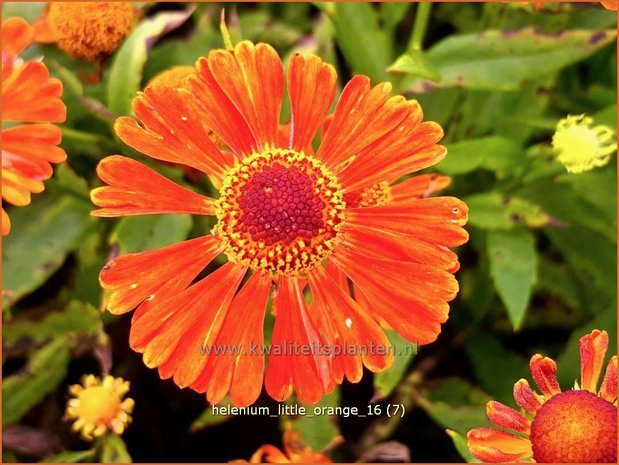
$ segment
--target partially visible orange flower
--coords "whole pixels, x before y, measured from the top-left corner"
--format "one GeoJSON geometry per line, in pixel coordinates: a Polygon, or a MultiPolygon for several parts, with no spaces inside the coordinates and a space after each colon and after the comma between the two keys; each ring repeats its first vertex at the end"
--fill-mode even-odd
{"type": "MultiPolygon", "coordinates": [[[[3,126],[0,138],[2,149],[2,201],[18,206],[28,205],[31,200],[31,193],[41,193],[44,189],[43,181],[52,175],[52,163],[58,163],[66,160],[66,153],[58,145],[61,140],[61,131],[57,126],[50,124],[64,121],[66,117],[66,107],[60,99],[62,92],[62,84],[58,79],[50,78],[46,66],[38,61],[23,62],[18,55],[32,42],[33,30],[22,18],[12,18],[2,23],[2,118],[3,126]],[[36,124],[14,125],[5,129],[5,122],[23,122],[36,124]]],[[[7,213],[2,208],[2,235],[9,234],[10,222],[7,213]]]]}
{"type": "Polygon", "coordinates": [[[392,95],[388,82],[371,86],[367,76],[354,76],[342,90],[329,126],[315,151],[311,145],[337,93],[336,71],[317,56],[292,56],[286,74],[279,56],[271,46],[243,41],[232,50],[214,50],[199,61],[185,89],[149,86],[133,102],[134,118],[120,117],[114,127],[122,141],[153,158],[194,167],[206,174],[220,193],[217,200],[183,188],[133,159],[116,155],[101,160],[97,174],[106,185],[91,192],[92,201],[100,208],[92,214],[103,217],[167,213],[216,216],[216,226],[203,236],[156,250],[119,256],[106,265],[99,276],[102,286],[111,293],[107,309],[118,315],[135,309],[129,343],[134,350],[142,352],[145,365],[158,368],[161,378],[172,378],[177,385],[206,393],[209,401],[217,404],[229,392],[233,405],[249,405],[259,396],[263,383],[270,396],[281,401],[295,393],[302,402],[315,403],[341,381],[340,370],[324,347],[344,353],[340,359],[347,380],[359,381],[365,368],[380,372],[394,363],[391,352],[371,349],[390,344],[380,323],[384,321],[405,338],[423,345],[434,341],[448,317],[449,304],[459,289],[453,273],[457,266],[457,255],[448,249],[463,244],[469,237],[463,228],[469,211],[463,202],[452,197],[420,198],[405,195],[396,201],[370,207],[348,206],[344,196],[385,181],[390,182],[439,162],[447,152],[438,143],[444,133],[438,124],[425,121],[418,102],[392,95]],[[264,314],[270,300],[275,317],[271,350],[266,371],[264,353],[250,350],[264,345],[264,314]],[[363,306],[331,278],[328,267],[334,267],[352,281],[372,306],[363,306]],[[280,112],[286,87],[291,105],[291,118],[287,138],[282,136],[280,112]],[[199,280],[195,279],[221,253],[228,262],[199,280]],[[208,136],[211,130],[231,152],[221,150],[208,136]],[[313,299],[310,312],[304,295],[309,291],[313,299]],[[200,347],[214,347],[219,353],[205,353],[200,347]],[[232,345],[237,351],[220,353],[232,345]]]}
{"type": "Polygon", "coordinates": [[[530,363],[532,377],[542,394],[535,393],[524,378],[514,385],[514,397],[521,411],[517,411],[499,402],[490,401],[486,408],[488,416],[495,425],[514,432],[510,433],[491,428],[476,428],[468,432],[468,446],[473,456],[484,462],[500,462],[531,461],[547,463],[617,463],[617,355],[610,358],[606,369],[606,373],[598,390],[598,385],[608,344],[608,334],[604,331],[595,330],[580,339],[581,374],[581,384],[576,383],[573,389],[562,392],[556,377],[557,367],[554,361],[539,354],[533,356],[530,363]]]}
{"type": "Polygon", "coordinates": [[[135,14],[134,9],[130,2],[50,2],[45,14],[34,24],[35,30],[35,41],[45,43],[55,42],[61,50],[74,57],[95,61],[113,53],[120,45],[133,26],[135,14]]]}
{"type": "MultiPolygon", "coordinates": [[[[272,445],[263,445],[254,453],[250,459],[249,463],[333,463],[326,454],[313,451],[311,447],[304,443],[298,431],[293,431],[290,422],[287,421],[283,438],[283,451],[272,445]]],[[[341,442],[341,438],[336,438],[335,443],[341,442]]]]}

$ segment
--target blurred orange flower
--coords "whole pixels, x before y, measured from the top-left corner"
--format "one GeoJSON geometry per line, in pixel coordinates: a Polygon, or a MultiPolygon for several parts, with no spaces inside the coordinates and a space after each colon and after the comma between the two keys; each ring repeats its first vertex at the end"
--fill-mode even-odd
{"type": "MultiPolygon", "coordinates": [[[[18,206],[28,205],[31,200],[31,193],[41,193],[44,189],[43,181],[49,178],[53,172],[51,163],[58,163],[67,159],[64,150],[57,146],[60,142],[62,136],[60,128],[49,123],[63,122],[66,117],[66,107],[60,99],[62,92],[62,84],[58,79],[50,78],[47,68],[43,63],[33,60],[24,63],[18,56],[32,42],[33,30],[22,18],[12,18],[2,23],[2,120],[3,126],[1,135],[2,155],[2,201],[18,206]],[[14,122],[37,123],[24,125],[14,124],[14,122]],[[11,124],[6,128],[5,123],[11,124]]],[[[8,234],[10,229],[10,219],[2,207],[2,235],[8,234]]]]}
{"type": "Polygon", "coordinates": [[[95,61],[113,53],[120,45],[122,41],[131,30],[133,26],[135,15],[134,9],[130,2],[50,2],[44,14],[34,23],[35,33],[35,41],[43,43],[56,43],[61,50],[74,57],[95,61]]]}
{"type": "Polygon", "coordinates": [[[491,428],[476,428],[468,432],[468,446],[473,456],[485,462],[533,461],[547,463],[617,463],[617,355],[613,356],[608,363],[605,375],[598,391],[598,385],[608,344],[608,334],[604,331],[595,330],[580,339],[581,374],[580,386],[577,382],[573,389],[562,392],[556,377],[557,367],[552,359],[537,354],[532,357],[530,364],[532,377],[542,394],[535,393],[524,378],[514,385],[514,397],[522,412],[517,411],[495,400],[488,403],[486,408],[489,419],[498,427],[513,431],[514,434],[491,428]]]}
{"type": "Polygon", "coordinates": [[[123,116],[116,121],[116,132],[126,144],[156,159],[187,165],[204,172],[219,191],[217,201],[177,185],[137,161],[116,155],[100,161],[98,176],[108,185],[92,191],[92,201],[101,208],[92,214],[104,217],[165,213],[215,215],[218,221],[210,234],[156,250],[121,256],[109,262],[100,275],[101,286],[110,291],[108,310],[119,315],[138,307],[132,322],[130,346],[143,354],[145,365],[158,368],[161,378],[172,377],[179,386],[206,393],[209,402],[219,403],[229,390],[234,405],[251,405],[262,391],[265,351],[251,352],[263,346],[263,322],[268,299],[272,298],[276,318],[264,384],[269,395],[280,401],[290,396],[294,387],[301,401],[315,402],[341,382],[340,373],[355,382],[361,378],[364,366],[373,371],[385,370],[394,360],[391,352],[370,349],[390,344],[379,322],[384,322],[410,340],[423,344],[435,341],[459,287],[452,273],[458,268],[457,255],[448,249],[466,243],[467,206],[452,197],[420,198],[396,192],[389,203],[365,207],[347,205],[346,196],[433,165],[445,156],[445,148],[437,144],[444,134],[437,123],[425,122],[418,102],[392,96],[388,82],[371,87],[367,76],[356,76],[345,86],[317,151],[311,144],[336,94],[336,71],[317,56],[292,56],[285,81],[281,59],[271,46],[243,41],[232,50],[214,50],[198,61],[195,75],[188,77],[186,89],[150,86],[133,101],[133,110],[139,121],[123,116]],[[328,275],[322,262],[346,275],[373,305],[365,309],[328,275]],[[291,104],[289,139],[281,142],[280,113],[286,81],[291,104]],[[196,277],[222,252],[228,263],[195,282],[196,277]],[[332,355],[315,347],[343,352],[334,372],[332,355]],[[231,152],[222,151],[208,136],[212,131],[231,152]],[[311,313],[305,299],[306,287],[313,297],[311,313]],[[207,353],[199,347],[211,347],[219,353],[207,353]]]}

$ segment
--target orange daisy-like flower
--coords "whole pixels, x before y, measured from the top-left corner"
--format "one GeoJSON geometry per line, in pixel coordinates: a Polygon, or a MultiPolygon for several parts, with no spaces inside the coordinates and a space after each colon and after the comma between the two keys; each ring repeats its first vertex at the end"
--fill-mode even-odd
{"type": "Polygon", "coordinates": [[[486,408],[489,419],[497,426],[515,432],[514,434],[491,428],[475,428],[468,433],[468,446],[473,456],[485,462],[503,462],[530,461],[550,463],[617,463],[617,355],[613,356],[608,363],[605,375],[598,390],[598,385],[608,344],[608,334],[604,331],[595,330],[580,339],[581,374],[580,386],[576,383],[574,389],[562,392],[556,377],[557,367],[553,360],[537,354],[532,357],[530,364],[532,377],[542,394],[535,393],[524,378],[514,385],[514,397],[522,412],[517,411],[499,402],[490,401],[486,408]]]}
{"type": "Polygon", "coordinates": [[[448,249],[466,242],[467,205],[455,198],[416,198],[394,195],[390,203],[365,207],[348,205],[346,199],[350,194],[433,165],[445,156],[440,125],[423,121],[418,102],[390,96],[391,85],[383,83],[371,88],[368,77],[356,76],[345,86],[317,151],[311,144],[336,94],[336,71],[316,56],[292,56],[285,80],[282,62],[272,46],[243,41],[232,50],[214,50],[196,63],[196,73],[188,77],[184,88],[148,87],[132,103],[137,120],[123,116],[115,123],[116,132],[125,143],[155,159],[187,165],[206,173],[219,191],[219,199],[208,198],[173,183],[135,160],[117,155],[102,159],[97,172],[106,185],[92,191],[93,202],[101,208],[92,214],[104,217],[168,213],[216,216],[217,222],[210,234],[156,250],[120,256],[108,263],[99,276],[102,286],[110,292],[108,310],[118,315],[138,307],[131,324],[130,345],[142,354],[147,367],[157,367],[162,378],[172,377],[178,385],[207,393],[208,401],[218,404],[228,392],[234,405],[250,405],[260,394],[263,378],[268,394],[280,401],[290,396],[294,387],[300,400],[313,403],[332,390],[343,374],[353,382],[360,380],[364,366],[373,371],[385,370],[393,361],[393,354],[383,348],[390,343],[378,322],[384,322],[410,340],[423,344],[435,341],[458,289],[453,273],[458,267],[457,256],[448,249]],[[276,315],[266,374],[263,329],[266,306],[271,297],[276,315]],[[284,89],[287,84],[292,113],[288,140],[281,142],[279,121],[284,89]],[[359,304],[332,276],[332,269],[351,281],[371,306],[359,304]],[[228,262],[202,279],[195,279],[220,254],[227,256],[228,262]],[[223,151],[209,137],[212,131],[231,152],[223,151]],[[311,296],[311,312],[305,298],[311,296]]]}
{"type": "MultiPolygon", "coordinates": [[[[1,134],[2,156],[2,201],[18,206],[28,205],[31,200],[31,193],[41,193],[44,189],[43,181],[52,175],[52,163],[58,163],[66,160],[66,154],[58,145],[61,140],[61,131],[57,126],[50,124],[64,121],[66,117],[66,109],[60,98],[62,94],[62,84],[58,79],[50,78],[46,66],[38,61],[23,62],[18,56],[32,42],[33,30],[22,18],[12,18],[2,23],[2,118],[3,126],[1,134]],[[24,125],[13,125],[5,129],[5,122],[10,123],[18,122],[35,123],[24,125]]],[[[10,221],[4,209],[2,209],[2,235],[8,234],[10,229],[10,221]]]]}

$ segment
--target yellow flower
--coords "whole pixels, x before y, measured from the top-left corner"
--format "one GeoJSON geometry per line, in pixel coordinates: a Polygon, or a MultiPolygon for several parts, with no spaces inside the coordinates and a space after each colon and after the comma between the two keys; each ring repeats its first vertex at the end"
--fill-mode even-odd
{"type": "Polygon", "coordinates": [[[134,10],[130,2],[51,2],[46,15],[35,24],[35,40],[42,42],[56,42],[58,47],[70,55],[91,61],[95,61],[112,53],[119,47],[122,41],[132,28],[135,15],[134,10]]]}
{"type": "Polygon", "coordinates": [[[601,125],[591,127],[593,121],[591,117],[583,115],[571,115],[559,121],[551,143],[557,155],[557,160],[565,166],[569,173],[581,173],[607,164],[610,159],[611,154],[617,150],[617,145],[614,132],[609,126],[601,125]]]}
{"type": "Polygon", "coordinates": [[[71,385],[68,392],[74,397],[67,402],[66,417],[75,421],[72,426],[73,431],[80,431],[83,438],[89,441],[110,431],[119,435],[123,433],[127,425],[131,420],[130,414],[134,406],[134,401],[130,398],[122,399],[129,390],[129,382],[106,374],[102,379],[93,375],[85,375],[82,380],[82,384],[71,385]]]}

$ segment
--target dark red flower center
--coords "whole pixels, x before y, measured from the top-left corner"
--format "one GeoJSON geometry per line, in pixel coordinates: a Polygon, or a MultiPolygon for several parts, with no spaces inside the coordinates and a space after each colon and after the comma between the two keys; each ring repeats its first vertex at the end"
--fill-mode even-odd
{"type": "Polygon", "coordinates": [[[270,246],[279,242],[287,245],[299,238],[310,240],[324,225],[322,209],[326,206],[320,195],[314,192],[314,186],[316,182],[315,175],[304,172],[294,166],[286,167],[278,163],[264,167],[261,171],[254,174],[251,181],[242,186],[237,201],[242,213],[239,219],[239,227],[241,231],[249,233],[254,241],[264,241],[265,245],[270,246]]]}
{"type": "Polygon", "coordinates": [[[532,443],[533,455],[536,462],[543,463],[617,463],[617,408],[609,402],[587,391],[579,390],[574,390],[561,393],[551,398],[538,410],[532,423],[530,439],[532,443]]]}
{"type": "Polygon", "coordinates": [[[339,241],[345,206],[341,190],[335,176],[316,159],[303,153],[279,149],[249,156],[240,164],[231,169],[221,187],[217,211],[218,223],[214,231],[222,240],[229,259],[254,269],[279,274],[298,275],[307,271],[330,255],[335,245],[339,241]]]}

